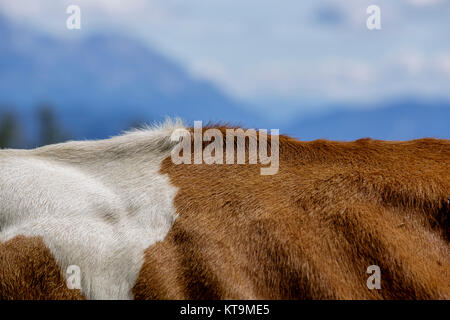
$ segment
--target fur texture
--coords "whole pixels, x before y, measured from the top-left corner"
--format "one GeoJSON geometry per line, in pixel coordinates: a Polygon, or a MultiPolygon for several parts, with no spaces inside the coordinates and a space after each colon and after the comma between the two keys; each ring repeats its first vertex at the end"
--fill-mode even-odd
{"type": "MultiPolygon", "coordinates": [[[[159,174],[160,162],[169,156],[173,145],[169,138],[171,134],[182,123],[167,123],[161,127],[132,132],[122,136],[102,141],[74,142],[46,147],[30,151],[1,151],[0,156],[0,242],[8,241],[18,236],[41,237],[63,272],[72,264],[81,268],[82,293],[89,299],[132,299],[132,290],[143,262],[143,251],[153,244],[164,239],[176,217],[173,201],[177,189],[170,185],[166,176],[159,174]]],[[[12,287],[23,284],[23,291],[40,289],[28,287],[26,283],[10,283],[14,278],[5,278],[0,277],[0,286],[12,287]]],[[[0,297],[6,293],[2,287],[0,297]]]]}
{"type": "Polygon", "coordinates": [[[163,162],[161,170],[179,190],[175,199],[175,207],[179,216],[165,240],[147,249],[145,262],[134,291],[136,298],[143,299],[450,299],[449,213],[450,179],[450,141],[431,139],[402,142],[387,142],[364,139],[353,142],[334,142],[321,140],[303,143],[288,137],[280,137],[280,166],[278,175],[261,176],[259,165],[174,165],[168,158],[163,162]],[[369,290],[366,285],[369,275],[365,272],[370,265],[378,265],[381,270],[381,290],[369,290]]]}
{"type": "MultiPolygon", "coordinates": [[[[449,205],[450,189],[450,141],[430,139],[402,142],[387,142],[365,139],[346,143],[326,141],[301,142],[284,136],[280,136],[280,163],[278,175],[261,176],[260,165],[249,164],[215,165],[174,165],[169,155],[174,146],[169,136],[182,127],[181,123],[172,123],[158,128],[133,132],[108,140],[65,143],[29,151],[0,150],[0,299],[76,299],[81,298],[136,299],[450,299],[449,205]],[[82,292],[69,290],[64,285],[65,269],[70,265],[78,265],[82,272],[82,292]],[[381,268],[381,290],[368,290],[366,269],[372,264],[381,268]]],[[[218,127],[225,136],[226,127],[218,127]]]]}

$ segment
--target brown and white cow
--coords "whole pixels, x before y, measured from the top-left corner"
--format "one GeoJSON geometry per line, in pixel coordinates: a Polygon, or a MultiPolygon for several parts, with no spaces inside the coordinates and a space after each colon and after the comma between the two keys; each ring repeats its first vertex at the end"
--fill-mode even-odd
{"type": "Polygon", "coordinates": [[[450,299],[449,199],[450,191],[450,140],[424,139],[405,142],[389,142],[364,139],[353,142],[335,142],[322,140],[303,142],[284,136],[279,137],[279,169],[276,175],[260,175],[260,164],[175,164],[170,157],[176,143],[170,138],[182,124],[174,123],[157,128],[133,132],[107,140],[64,143],[31,150],[0,150],[0,299],[339,299],[450,299]],[[381,269],[381,289],[370,290],[367,285],[367,267],[375,264],[381,269]],[[70,290],[66,284],[68,266],[78,266],[81,271],[81,290],[70,290]]]}

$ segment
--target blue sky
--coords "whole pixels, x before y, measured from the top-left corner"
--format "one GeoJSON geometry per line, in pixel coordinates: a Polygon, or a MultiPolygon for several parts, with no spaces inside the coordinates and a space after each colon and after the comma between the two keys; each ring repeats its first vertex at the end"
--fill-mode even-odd
{"type": "Polygon", "coordinates": [[[137,38],[176,60],[196,77],[209,79],[230,95],[244,101],[269,117],[288,117],[301,113],[312,113],[342,102],[357,108],[364,108],[378,101],[407,96],[450,99],[450,39],[448,35],[450,28],[450,0],[328,0],[324,1],[312,0],[249,0],[243,1],[221,0],[159,0],[155,1],[133,0],[72,0],[68,1],[40,0],[0,0],[0,11],[13,19],[61,37],[83,36],[100,31],[120,33],[137,38]],[[82,29],[77,31],[66,30],[66,7],[71,4],[80,5],[82,13],[82,29]],[[370,31],[366,28],[366,8],[372,4],[380,5],[382,30],[370,31]]]}

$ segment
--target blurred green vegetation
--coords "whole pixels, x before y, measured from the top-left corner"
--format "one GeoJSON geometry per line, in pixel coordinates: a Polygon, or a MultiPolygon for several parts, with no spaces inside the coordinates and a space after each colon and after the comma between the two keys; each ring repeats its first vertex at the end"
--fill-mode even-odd
{"type": "Polygon", "coordinates": [[[11,148],[18,147],[20,144],[21,132],[17,116],[12,112],[8,111],[0,115],[0,148],[11,148]]]}
{"type": "MultiPolygon", "coordinates": [[[[28,128],[20,121],[23,119],[19,113],[15,111],[12,107],[0,105],[0,149],[11,148],[32,148],[52,144],[63,142],[74,138],[64,127],[59,120],[54,107],[50,104],[40,104],[35,109],[33,123],[33,128],[28,128]]],[[[123,131],[135,129],[146,128],[146,122],[139,119],[135,119],[126,126],[123,131]]]]}
{"type": "Polygon", "coordinates": [[[67,140],[68,136],[64,133],[60,126],[51,106],[49,105],[42,105],[37,108],[37,117],[39,125],[39,144],[40,146],[57,143],[67,140]]]}
{"type": "Polygon", "coordinates": [[[62,128],[58,120],[52,107],[47,104],[37,106],[35,115],[37,127],[37,131],[34,137],[27,137],[27,135],[19,120],[19,115],[17,114],[9,108],[0,107],[0,148],[23,148],[40,146],[57,143],[68,140],[70,137],[62,128]],[[8,110],[2,112],[1,110],[8,110]]]}

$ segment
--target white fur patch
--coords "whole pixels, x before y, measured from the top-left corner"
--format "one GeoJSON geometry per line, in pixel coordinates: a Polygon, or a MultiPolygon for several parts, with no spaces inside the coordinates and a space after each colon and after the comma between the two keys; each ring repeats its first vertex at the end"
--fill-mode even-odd
{"type": "Polygon", "coordinates": [[[143,262],[144,250],[166,236],[177,216],[173,203],[177,190],[170,183],[168,177],[159,173],[161,161],[168,157],[175,143],[170,138],[173,131],[182,127],[181,122],[173,123],[169,121],[163,126],[151,129],[131,132],[108,140],[72,142],[26,151],[0,150],[0,242],[6,241],[18,235],[31,236],[41,236],[52,253],[64,274],[69,265],[80,266],[82,292],[88,299],[131,299],[134,286],[143,262]]]}

